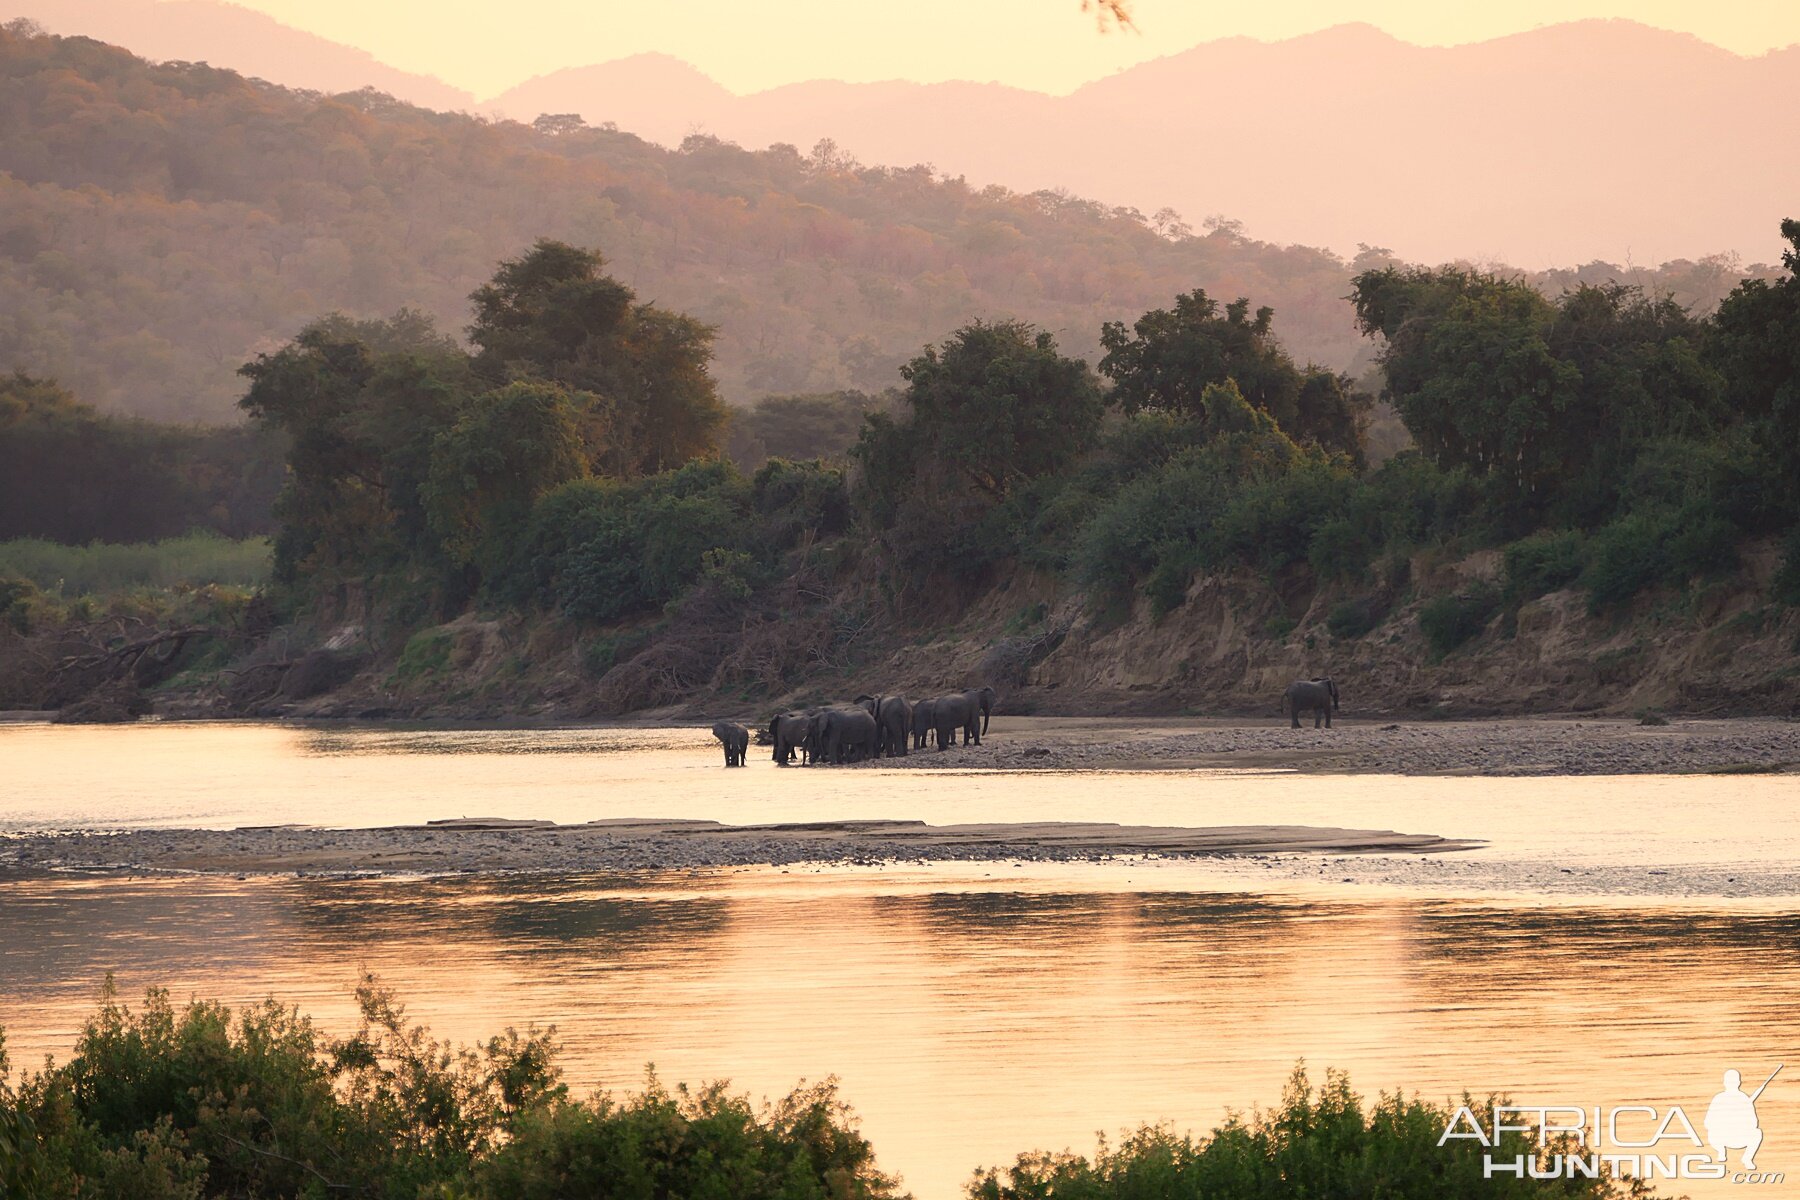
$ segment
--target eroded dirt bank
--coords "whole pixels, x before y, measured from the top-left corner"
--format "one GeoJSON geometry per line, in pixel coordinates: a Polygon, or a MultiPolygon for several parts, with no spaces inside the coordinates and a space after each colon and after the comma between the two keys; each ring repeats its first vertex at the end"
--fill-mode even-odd
{"type": "Polygon", "coordinates": [[[827,862],[1047,860],[1078,860],[1137,854],[1218,855],[1285,853],[1429,853],[1466,849],[1475,843],[1392,831],[1268,825],[1194,828],[1059,822],[934,826],[915,821],[861,821],[735,826],[709,821],[613,819],[575,825],[542,822],[462,819],[419,826],[348,830],[283,827],[228,830],[139,830],[127,832],[29,835],[0,842],[0,870],[137,870],[248,874],[397,874],[483,872],[561,873],[827,862]]]}

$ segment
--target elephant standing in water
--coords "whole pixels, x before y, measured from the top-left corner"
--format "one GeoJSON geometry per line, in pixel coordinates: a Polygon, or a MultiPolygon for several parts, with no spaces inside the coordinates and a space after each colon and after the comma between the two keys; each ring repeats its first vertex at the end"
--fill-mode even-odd
{"type": "Polygon", "coordinates": [[[914,749],[923,749],[927,744],[928,739],[934,727],[934,718],[935,700],[922,700],[912,705],[912,720],[911,727],[914,749]]]}
{"type": "Polygon", "coordinates": [[[749,731],[745,726],[733,722],[719,721],[712,726],[712,734],[723,744],[726,767],[744,766],[749,742],[749,731]]]}
{"type": "Polygon", "coordinates": [[[913,706],[902,696],[873,696],[863,695],[855,701],[875,718],[877,725],[877,755],[906,756],[913,722],[913,706]]]}
{"type": "Polygon", "coordinates": [[[1331,728],[1332,711],[1339,707],[1339,692],[1334,682],[1328,677],[1293,682],[1286,690],[1284,697],[1284,706],[1291,715],[1292,721],[1291,727],[1297,729],[1301,727],[1300,718],[1301,711],[1313,711],[1315,718],[1315,728],[1319,728],[1322,717],[1324,727],[1331,728]]]}
{"type": "Polygon", "coordinates": [[[778,765],[787,766],[794,753],[799,752],[802,765],[807,765],[810,757],[816,756],[816,749],[811,735],[813,718],[811,713],[791,712],[776,716],[770,724],[770,738],[774,747],[773,758],[778,765]]]}
{"type": "Polygon", "coordinates": [[[943,751],[957,744],[957,733],[962,731],[966,745],[972,727],[976,733],[975,744],[979,744],[979,706],[967,693],[951,693],[936,698],[932,702],[931,725],[936,734],[938,751],[943,751]]]}

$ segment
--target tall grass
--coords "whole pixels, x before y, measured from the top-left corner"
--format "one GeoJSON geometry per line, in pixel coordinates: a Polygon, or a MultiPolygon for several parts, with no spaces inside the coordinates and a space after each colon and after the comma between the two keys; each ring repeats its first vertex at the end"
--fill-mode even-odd
{"type": "Polygon", "coordinates": [[[261,536],[235,540],[213,533],[199,531],[150,543],[69,545],[31,538],[0,542],[0,578],[25,578],[45,592],[66,597],[107,594],[138,588],[169,588],[213,584],[255,586],[267,580],[270,567],[270,542],[261,536]]]}

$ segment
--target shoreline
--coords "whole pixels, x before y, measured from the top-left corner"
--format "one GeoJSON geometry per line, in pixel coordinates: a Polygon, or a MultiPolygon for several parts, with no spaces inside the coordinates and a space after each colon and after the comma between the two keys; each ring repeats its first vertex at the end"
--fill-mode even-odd
{"type": "Polygon", "coordinates": [[[994,724],[995,742],[940,751],[929,748],[860,768],[995,770],[1110,771],[1221,769],[1328,774],[1380,774],[1446,777],[1519,777],[1800,773],[1800,722],[1775,718],[1672,719],[1658,726],[1624,719],[1563,717],[1407,722],[1372,717],[1337,721],[1332,729],[1290,728],[1285,722],[1202,719],[1180,722],[1116,719],[1066,719],[1041,732],[1028,726],[1045,719],[1016,719],[1025,729],[994,724]]]}
{"type": "Polygon", "coordinates": [[[734,826],[711,821],[610,819],[578,824],[476,818],[372,829],[330,829],[289,826],[212,830],[166,829],[14,835],[0,840],[0,877],[47,872],[172,872],[227,875],[372,877],[431,874],[552,874],[732,866],[949,861],[1097,861],[1135,855],[1210,857],[1280,854],[1435,854],[1477,848],[1482,842],[1392,831],[1273,825],[1205,827],[1132,826],[1082,822],[989,823],[935,826],[919,821],[848,821],[734,826]]]}
{"type": "MultiPolygon", "coordinates": [[[[1800,774],[1800,720],[1777,717],[1673,718],[1651,725],[1627,718],[1566,715],[1404,721],[1381,714],[1337,719],[1332,729],[1290,728],[1284,719],[1271,717],[1035,716],[1000,713],[982,746],[914,750],[902,757],[846,765],[856,770],[1145,771],[1209,769],[1457,777],[1728,774],[1800,774]]],[[[483,720],[316,717],[151,719],[110,727],[118,730],[238,724],[302,730],[383,730],[418,733],[691,730],[697,746],[715,747],[707,731],[712,718],[696,719],[691,712],[663,710],[624,720],[577,722],[520,718],[483,720]]],[[[0,728],[49,727],[44,713],[0,712],[0,728]]],[[[759,726],[767,717],[724,709],[717,715],[759,726]]],[[[767,758],[768,747],[752,743],[750,759],[767,758]]]]}

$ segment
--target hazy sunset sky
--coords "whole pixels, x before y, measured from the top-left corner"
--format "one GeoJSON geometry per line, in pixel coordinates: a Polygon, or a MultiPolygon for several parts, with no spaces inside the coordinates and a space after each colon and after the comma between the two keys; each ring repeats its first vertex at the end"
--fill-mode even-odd
{"type": "Polygon", "coordinates": [[[1254,5],[1209,3],[1204,0],[1135,0],[1138,31],[1099,34],[1076,0],[746,0],[507,0],[241,0],[285,23],[365,50],[395,67],[430,74],[485,97],[538,74],[653,50],[685,59],[739,94],[807,78],[994,81],[1060,93],[1136,62],[1177,52],[1208,39],[1239,35],[1272,41],[1348,22],[1367,22],[1415,44],[1461,44],[1579,18],[1623,17],[1692,34],[1741,54],[1753,55],[1800,41],[1800,3],[1795,0],[1269,0],[1254,5]]]}

